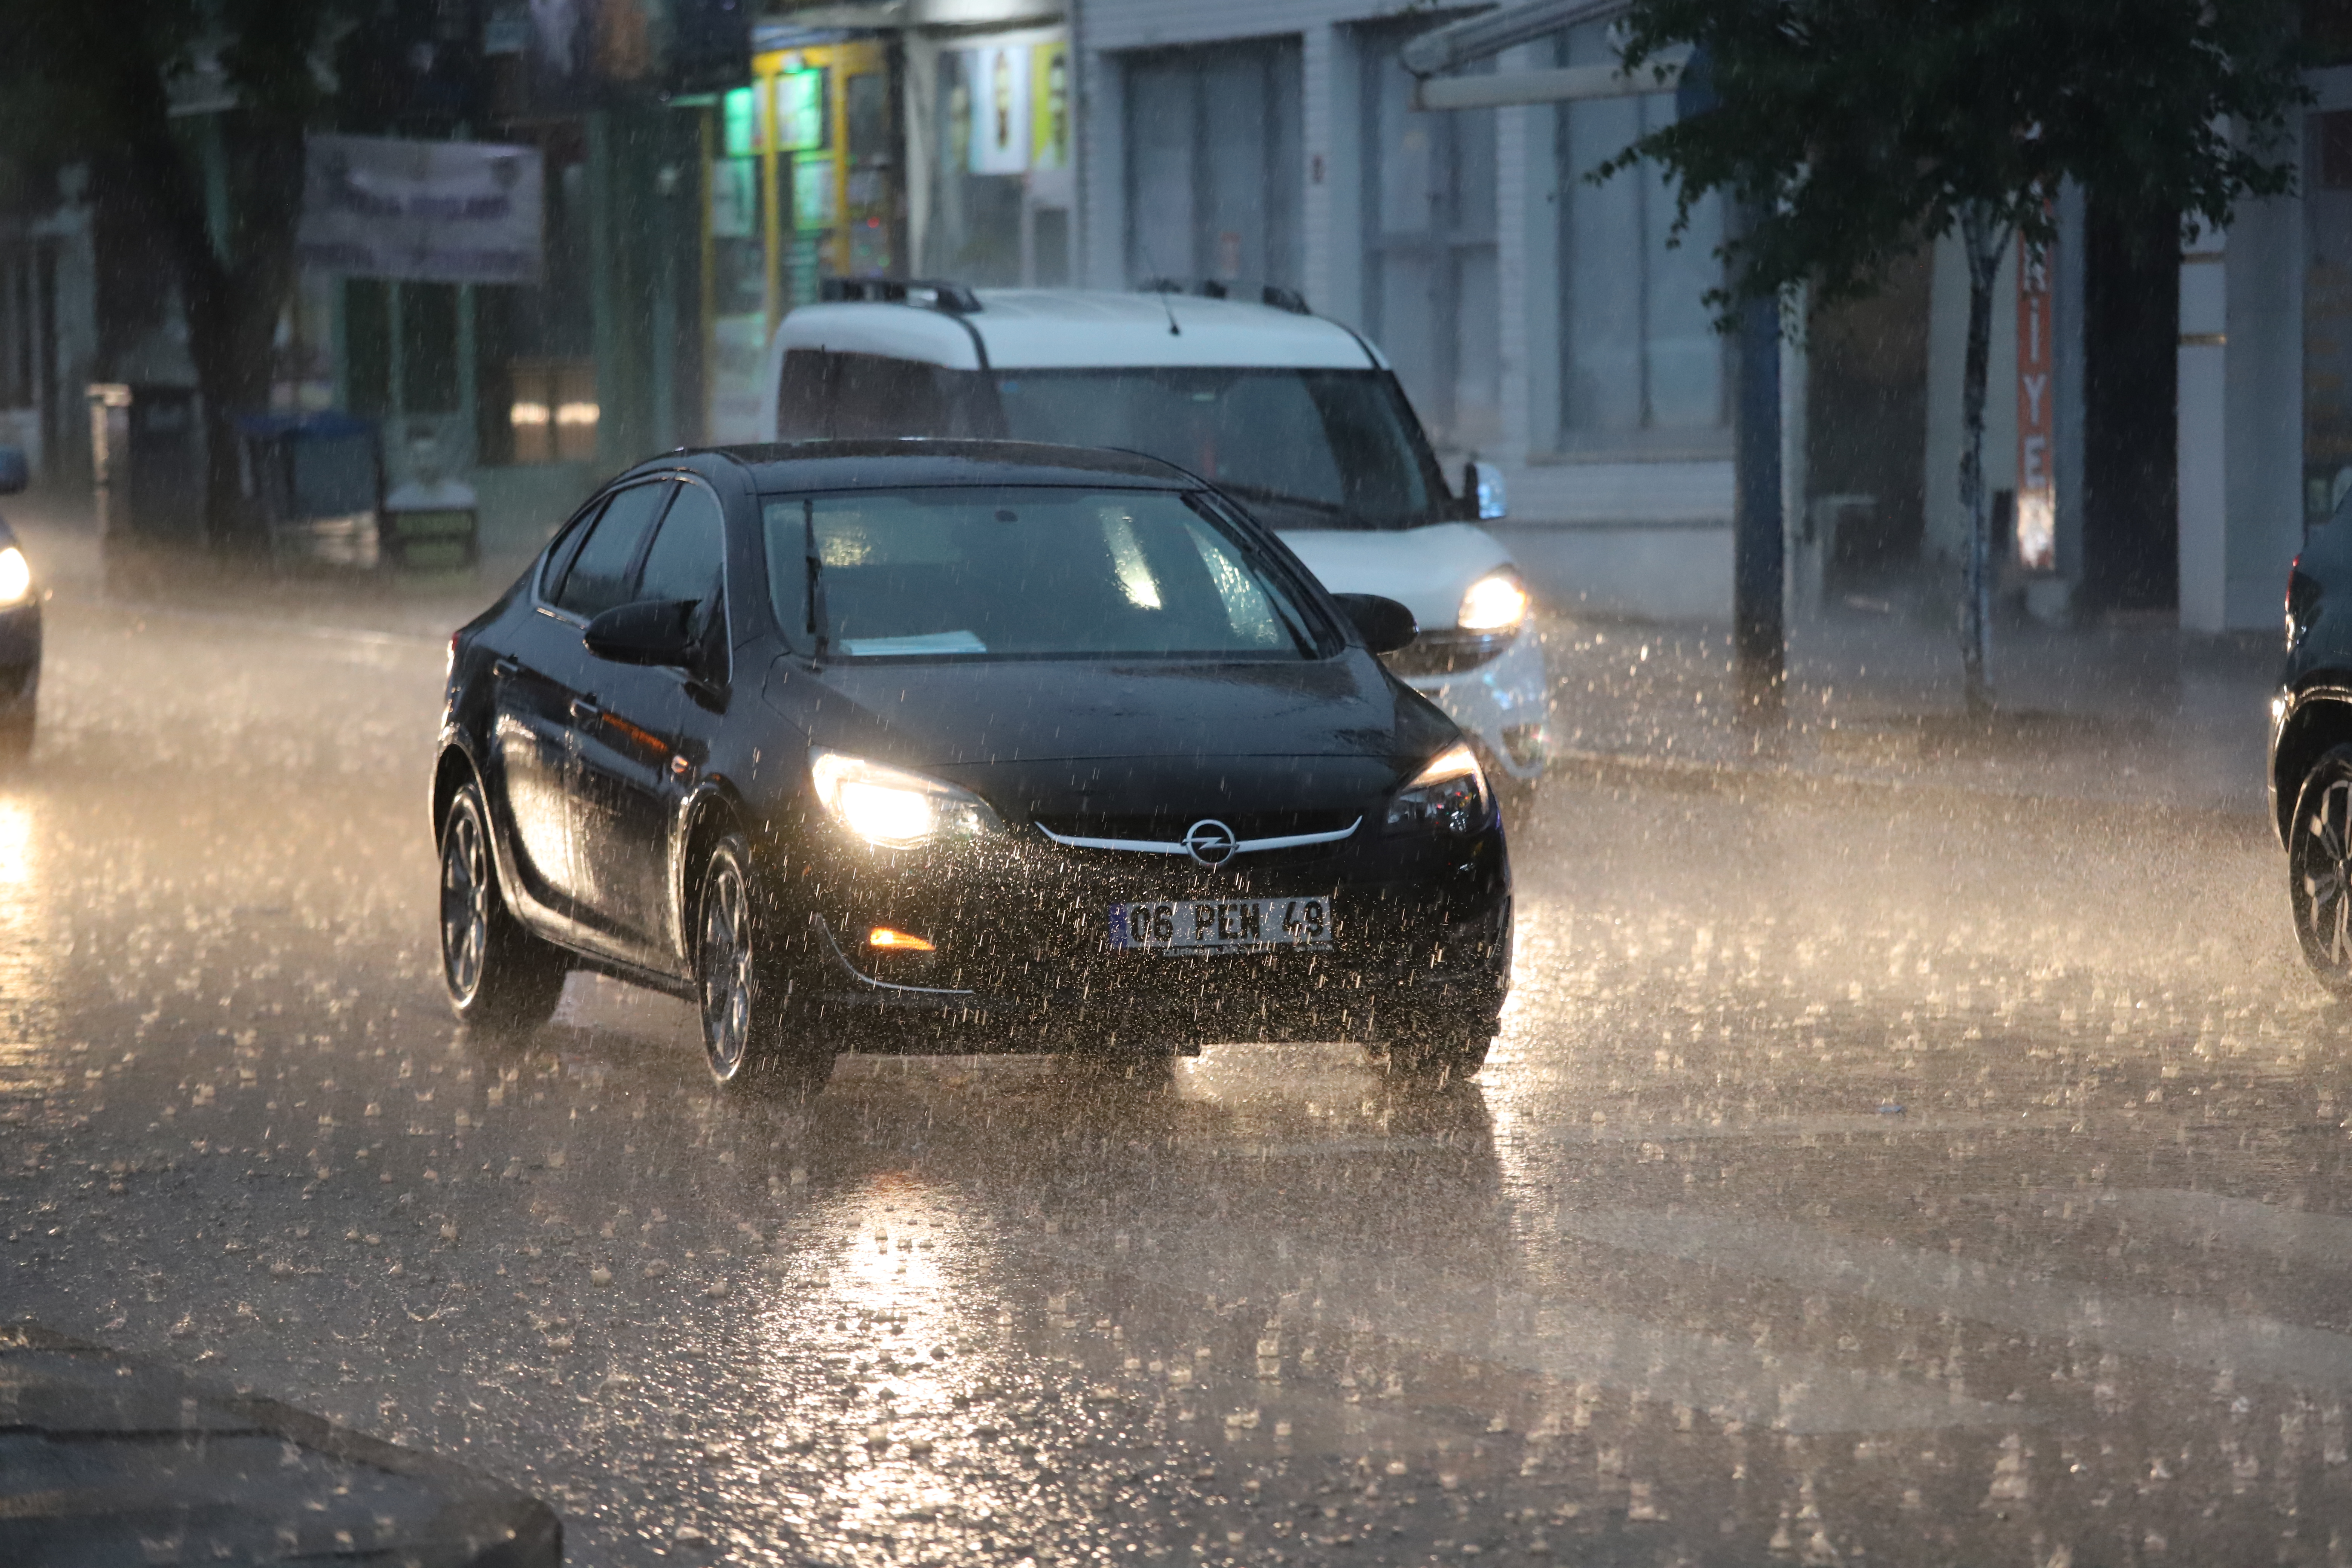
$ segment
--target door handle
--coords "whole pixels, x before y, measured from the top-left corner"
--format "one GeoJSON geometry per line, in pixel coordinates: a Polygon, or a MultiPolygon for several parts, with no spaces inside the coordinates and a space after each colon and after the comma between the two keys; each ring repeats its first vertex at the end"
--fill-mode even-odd
{"type": "Polygon", "coordinates": [[[493,675],[502,678],[511,678],[521,673],[522,667],[518,660],[509,656],[500,655],[494,659],[492,666],[493,675]]]}
{"type": "Polygon", "coordinates": [[[603,715],[602,710],[593,700],[574,697],[570,703],[570,714],[576,722],[584,723],[600,719],[603,715]]]}

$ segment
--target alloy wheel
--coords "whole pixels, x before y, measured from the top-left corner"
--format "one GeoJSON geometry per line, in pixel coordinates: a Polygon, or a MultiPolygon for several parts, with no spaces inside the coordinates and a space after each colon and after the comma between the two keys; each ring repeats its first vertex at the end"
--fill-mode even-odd
{"type": "Polygon", "coordinates": [[[483,976],[488,937],[489,876],[485,846],[478,817],[462,808],[452,814],[443,846],[441,908],[442,947],[446,981],[453,994],[462,1000],[473,997],[483,976]]]}
{"type": "Polygon", "coordinates": [[[714,1073],[722,1080],[732,1079],[741,1068],[749,1047],[753,1001],[752,947],[746,890],[739,869],[730,859],[722,859],[714,867],[705,897],[700,969],[706,1046],[714,1073]]]}
{"type": "Polygon", "coordinates": [[[2315,796],[2305,801],[2297,840],[2295,873],[2300,897],[2298,911],[2305,953],[2315,969],[2343,974],[2352,971],[2352,777],[2329,777],[2315,796]]]}

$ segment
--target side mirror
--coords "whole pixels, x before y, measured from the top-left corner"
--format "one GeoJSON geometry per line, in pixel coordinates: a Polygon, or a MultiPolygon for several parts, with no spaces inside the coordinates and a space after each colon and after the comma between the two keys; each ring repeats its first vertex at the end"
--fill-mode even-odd
{"type": "Polygon", "coordinates": [[[1465,463],[1464,477],[1464,500],[1474,504],[1475,519],[1483,521],[1501,519],[1508,515],[1506,484],[1500,467],[1481,460],[1465,463]]]}
{"type": "Polygon", "coordinates": [[[1335,600],[1350,619],[1370,651],[1377,656],[1397,651],[1411,644],[1418,635],[1417,621],[1409,607],[1392,599],[1368,594],[1335,594],[1335,600]]]}
{"type": "Polygon", "coordinates": [[[0,494],[14,494],[25,490],[30,483],[29,465],[25,453],[19,448],[0,447],[0,494]]]}
{"type": "Polygon", "coordinates": [[[618,664],[690,667],[700,654],[702,640],[696,624],[699,603],[692,600],[646,600],[624,605],[602,613],[589,622],[583,635],[586,648],[594,656],[618,664]]]}

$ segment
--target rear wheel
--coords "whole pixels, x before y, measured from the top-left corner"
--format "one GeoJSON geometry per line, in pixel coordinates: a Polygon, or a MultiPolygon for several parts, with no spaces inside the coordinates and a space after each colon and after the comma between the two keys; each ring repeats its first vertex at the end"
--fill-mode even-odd
{"type": "Polygon", "coordinates": [[[1385,1077],[1422,1087],[1443,1088],[1468,1079],[1481,1070],[1492,1043],[1495,1024],[1490,1020],[1475,1026],[1434,1026],[1405,1030],[1396,1037],[1367,1044],[1365,1050],[1369,1063],[1385,1077]]]}
{"type": "Polygon", "coordinates": [[[444,817],[441,835],[440,933],[445,984],[454,1012],[467,1026],[499,1034],[526,1032],[544,1023],[555,1010],[568,965],[561,952],[524,929],[508,907],[499,885],[489,841],[488,815],[478,785],[469,782],[459,791],[444,817]]]}
{"type": "Polygon", "coordinates": [[[2322,756],[2304,778],[2289,833],[2290,901],[2303,957],[2321,982],[2339,995],[2352,997],[2352,745],[2336,747],[2322,756]]]}
{"type": "Polygon", "coordinates": [[[782,975],[766,915],[756,894],[748,844],[740,834],[730,833],[713,847],[699,881],[697,963],[699,1006],[708,1061],[715,1083],[731,1093],[806,1098],[820,1090],[831,1077],[835,1053],[821,1043],[798,1037],[791,1028],[790,985],[782,975]]]}

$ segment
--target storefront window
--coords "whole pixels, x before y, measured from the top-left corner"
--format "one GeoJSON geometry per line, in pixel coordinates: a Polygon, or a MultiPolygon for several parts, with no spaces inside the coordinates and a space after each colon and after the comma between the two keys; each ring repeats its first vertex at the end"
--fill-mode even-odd
{"type": "MultiPolygon", "coordinates": [[[[1721,237],[1720,202],[1712,195],[1696,204],[1678,245],[1671,242],[1676,194],[1663,172],[1647,164],[1597,185],[1585,179],[1591,168],[1675,117],[1674,94],[1661,93],[1567,103],[1557,111],[1557,156],[1561,295],[1561,414],[1563,447],[1572,451],[1645,453],[1719,441],[1727,426],[1723,342],[1713,329],[1705,294],[1721,280],[1721,266],[1714,253],[1721,237]]],[[[1560,65],[1605,64],[1616,58],[1607,25],[1595,23],[1570,29],[1560,40],[1560,65]]]]}

